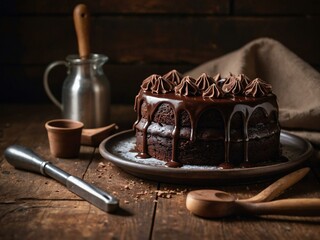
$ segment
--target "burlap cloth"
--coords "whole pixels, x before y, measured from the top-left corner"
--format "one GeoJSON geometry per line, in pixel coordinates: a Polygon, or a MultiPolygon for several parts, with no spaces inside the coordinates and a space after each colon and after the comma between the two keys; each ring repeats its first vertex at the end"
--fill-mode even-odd
{"type": "Polygon", "coordinates": [[[266,38],[260,38],[249,43],[235,51],[201,65],[186,73],[195,78],[204,72],[210,75],[214,75],[219,72],[223,76],[227,76],[231,72],[235,74],[243,73],[252,79],[258,77],[270,83],[273,91],[277,96],[280,111],[279,118],[282,129],[288,130],[292,133],[307,139],[316,146],[320,148],[320,73],[280,43],[272,39],[266,38]]]}

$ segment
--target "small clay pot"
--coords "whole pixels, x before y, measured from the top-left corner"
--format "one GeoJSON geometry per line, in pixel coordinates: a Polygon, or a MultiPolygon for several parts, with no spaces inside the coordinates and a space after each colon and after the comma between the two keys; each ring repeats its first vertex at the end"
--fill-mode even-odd
{"type": "Polygon", "coordinates": [[[47,130],[50,148],[51,154],[56,157],[65,158],[73,158],[78,157],[80,149],[81,135],[83,127],[83,123],[77,121],[66,119],[57,119],[46,122],[45,126],[47,130]]]}

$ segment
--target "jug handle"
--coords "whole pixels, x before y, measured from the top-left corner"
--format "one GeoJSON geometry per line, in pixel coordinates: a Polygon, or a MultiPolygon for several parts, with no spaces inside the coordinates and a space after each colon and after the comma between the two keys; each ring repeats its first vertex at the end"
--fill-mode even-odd
{"type": "Polygon", "coordinates": [[[50,64],[46,69],[44,73],[43,82],[45,91],[48,96],[52,102],[62,110],[62,103],[58,101],[56,97],[53,94],[50,89],[48,82],[48,76],[50,71],[55,67],[59,65],[65,65],[68,69],[68,63],[66,61],[62,61],[62,60],[60,61],[56,61],[50,64]]]}

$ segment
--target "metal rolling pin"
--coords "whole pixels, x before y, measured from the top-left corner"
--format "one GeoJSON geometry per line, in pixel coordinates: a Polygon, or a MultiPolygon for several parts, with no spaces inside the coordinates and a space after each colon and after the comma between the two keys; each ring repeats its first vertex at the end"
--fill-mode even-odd
{"type": "Polygon", "coordinates": [[[114,212],[119,206],[119,201],[115,197],[92,185],[87,183],[81,179],[77,177],[71,175],[66,172],[55,166],[51,163],[42,159],[30,149],[17,145],[12,145],[5,150],[4,154],[8,162],[16,168],[34,172],[39,173],[45,176],[49,176],[61,183],[65,185],[69,190],[102,210],[106,212],[114,212]]]}

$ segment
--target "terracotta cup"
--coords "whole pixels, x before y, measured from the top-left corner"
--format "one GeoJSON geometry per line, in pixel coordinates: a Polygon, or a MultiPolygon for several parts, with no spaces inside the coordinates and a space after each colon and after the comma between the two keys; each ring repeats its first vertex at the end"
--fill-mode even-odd
{"type": "Polygon", "coordinates": [[[50,148],[51,154],[56,157],[65,158],[74,158],[79,155],[82,129],[84,125],[80,122],[67,119],[57,119],[46,122],[45,126],[47,130],[50,148]]]}

